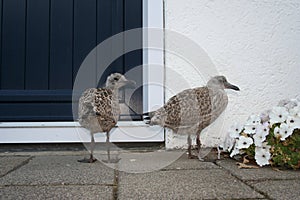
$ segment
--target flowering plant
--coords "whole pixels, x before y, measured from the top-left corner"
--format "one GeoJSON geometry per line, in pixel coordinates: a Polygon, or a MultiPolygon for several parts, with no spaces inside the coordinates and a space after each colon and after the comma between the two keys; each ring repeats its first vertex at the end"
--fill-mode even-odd
{"type": "Polygon", "coordinates": [[[271,110],[265,112],[260,115],[251,115],[245,124],[234,123],[229,130],[223,148],[230,152],[230,157],[233,157],[237,155],[248,155],[248,157],[253,158],[259,166],[269,165],[296,169],[300,169],[300,101],[295,99],[290,100],[284,100],[271,110]]]}

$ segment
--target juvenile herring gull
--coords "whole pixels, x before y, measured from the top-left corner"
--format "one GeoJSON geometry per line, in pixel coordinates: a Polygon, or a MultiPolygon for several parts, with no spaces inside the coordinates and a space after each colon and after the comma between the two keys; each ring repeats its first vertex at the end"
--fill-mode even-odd
{"type": "Polygon", "coordinates": [[[159,125],[170,129],[179,134],[187,134],[188,136],[187,140],[188,144],[188,158],[197,158],[201,161],[200,150],[200,135],[201,131],[215,121],[225,109],[228,103],[228,98],[224,89],[240,90],[238,87],[229,83],[224,76],[215,76],[209,80],[205,87],[199,87],[191,89],[187,89],[170,98],[164,106],[155,111],[147,113],[150,118],[149,125],[159,125]],[[198,148],[198,156],[192,155],[191,150],[191,134],[196,134],[196,141],[198,148]]]}
{"type": "Polygon", "coordinates": [[[79,100],[79,108],[78,112],[79,118],[79,122],[81,126],[89,130],[91,135],[91,149],[90,158],[86,159],[86,158],[77,161],[82,162],[87,162],[91,163],[97,160],[93,157],[93,153],[95,145],[94,134],[100,132],[106,132],[106,140],[108,160],[107,162],[114,162],[110,159],[109,138],[109,133],[111,129],[115,126],[119,118],[120,113],[119,98],[119,89],[125,86],[131,86],[135,85],[135,81],[127,80],[124,75],[118,73],[114,73],[107,77],[106,83],[106,87],[102,88],[90,88],[84,91],[82,95],[79,100]]]}

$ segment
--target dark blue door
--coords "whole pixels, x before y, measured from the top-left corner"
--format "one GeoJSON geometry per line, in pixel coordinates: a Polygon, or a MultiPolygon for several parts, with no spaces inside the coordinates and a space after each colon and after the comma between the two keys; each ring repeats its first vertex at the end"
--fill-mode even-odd
{"type": "MultiPolygon", "coordinates": [[[[0,121],[61,121],[72,120],[72,86],[78,70],[83,60],[95,46],[114,34],[130,29],[142,27],[142,0],[0,0],[0,19],[1,23],[0,32],[0,121]]],[[[122,56],[109,67],[104,76],[112,72],[125,72],[131,68],[142,64],[142,51],[138,50],[122,56]]],[[[135,97],[138,103],[142,101],[142,92],[137,92],[135,97]]],[[[105,80],[105,76],[101,80],[105,80]]]]}

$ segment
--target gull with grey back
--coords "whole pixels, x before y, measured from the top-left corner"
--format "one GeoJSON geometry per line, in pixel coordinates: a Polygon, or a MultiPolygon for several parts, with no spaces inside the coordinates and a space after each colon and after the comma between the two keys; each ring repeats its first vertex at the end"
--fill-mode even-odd
{"type": "Polygon", "coordinates": [[[119,89],[123,87],[128,86],[132,87],[135,86],[135,81],[129,80],[123,75],[119,73],[114,73],[107,77],[106,84],[105,88],[90,88],[85,90],[79,100],[79,111],[78,109],[79,122],[81,126],[89,130],[91,135],[91,150],[90,157],[78,161],[91,163],[96,161],[93,155],[94,151],[95,144],[94,133],[105,132],[106,134],[106,138],[107,154],[108,158],[107,162],[116,162],[118,161],[110,158],[110,139],[110,135],[109,133],[116,125],[120,115],[119,94],[119,89]]]}
{"type": "Polygon", "coordinates": [[[166,104],[157,110],[144,114],[149,116],[150,120],[149,125],[159,125],[163,127],[171,129],[174,132],[178,134],[187,134],[188,136],[187,140],[188,144],[188,158],[197,158],[201,161],[200,150],[201,145],[200,140],[200,134],[204,128],[205,128],[215,121],[225,109],[228,103],[228,98],[225,89],[231,89],[239,91],[238,87],[229,83],[224,76],[215,76],[208,81],[206,86],[187,89],[177,94],[169,99],[166,104]],[[198,149],[198,156],[192,155],[191,148],[192,141],[191,140],[191,134],[196,134],[196,141],[198,149]]]}

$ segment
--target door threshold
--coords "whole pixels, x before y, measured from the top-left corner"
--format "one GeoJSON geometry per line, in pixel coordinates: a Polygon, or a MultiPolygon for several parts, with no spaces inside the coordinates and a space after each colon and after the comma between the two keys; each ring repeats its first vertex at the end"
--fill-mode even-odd
{"type": "MultiPolygon", "coordinates": [[[[82,128],[78,122],[2,122],[0,125],[0,143],[70,143],[81,143],[90,142],[91,138],[90,134],[88,130],[84,128],[82,128]]],[[[164,142],[164,129],[160,127],[156,126],[150,126],[146,124],[142,121],[120,121],[115,128],[112,129],[110,133],[110,138],[111,142],[164,142]]],[[[94,133],[96,143],[97,142],[106,142],[106,133],[94,133]]]]}
{"type": "MultiPolygon", "coordinates": [[[[36,127],[40,128],[42,127],[46,128],[47,127],[51,128],[52,127],[81,127],[80,123],[75,121],[71,121],[69,122],[0,122],[0,128],[32,128],[36,127]]],[[[143,126],[144,127],[150,127],[142,121],[119,121],[116,126],[117,127],[135,127],[135,126],[139,127],[143,126]]]]}

